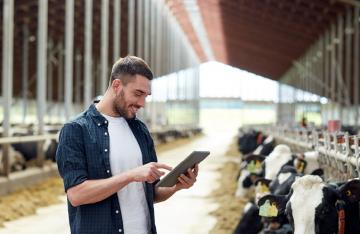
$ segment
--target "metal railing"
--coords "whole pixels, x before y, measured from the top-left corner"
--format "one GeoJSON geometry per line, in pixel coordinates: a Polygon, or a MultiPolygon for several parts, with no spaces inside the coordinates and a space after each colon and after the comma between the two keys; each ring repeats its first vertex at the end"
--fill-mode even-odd
{"type": "Polygon", "coordinates": [[[295,152],[302,152],[312,150],[319,151],[319,162],[324,172],[325,179],[331,181],[337,182],[338,181],[344,181],[351,178],[360,177],[360,136],[354,135],[350,135],[346,132],[334,132],[332,133],[322,130],[299,128],[293,128],[282,126],[262,126],[255,128],[275,137],[277,141],[290,145],[295,152]]]}
{"type": "Polygon", "coordinates": [[[6,137],[0,138],[0,143],[2,151],[2,161],[0,161],[2,165],[4,170],[0,171],[0,175],[8,177],[10,173],[10,145],[13,143],[21,143],[36,142],[37,146],[36,166],[43,167],[45,159],[45,152],[43,148],[43,146],[46,140],[53,140],[58,139],[58,134],[45,134],[47,135],[42,135],[22,136],[18,136],[6,137]]]}

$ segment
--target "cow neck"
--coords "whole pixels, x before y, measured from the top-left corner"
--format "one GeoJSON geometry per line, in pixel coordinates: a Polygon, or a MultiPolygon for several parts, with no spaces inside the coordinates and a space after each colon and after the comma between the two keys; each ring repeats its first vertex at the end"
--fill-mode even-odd
{"type": "Polygon", "coordinates": [[[344,210],[345,202],[342,200],[337,200],[335,205],[337,210],[338,218],[338,234],[345,234],[345,208],[344,210]]]}

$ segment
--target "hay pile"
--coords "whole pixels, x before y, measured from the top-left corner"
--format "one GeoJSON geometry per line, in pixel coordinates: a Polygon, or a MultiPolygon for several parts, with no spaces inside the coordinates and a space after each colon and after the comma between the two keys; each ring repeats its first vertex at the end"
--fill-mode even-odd
{"type": "Polygon", "coordinates": [[[215,226],[210,233],[213,234],[224,234],[233,233],[240,219],[242,212],[243,208],[248,200],[241,198],[236,198],[234,195],[236,190],[237,184],[237,178],[239,171],[239,161],[235,160],[240,158],[240,154],[237,149],[236,139],[234,139],[227,152],[224,157],[229,157],[230,160],[224,164],[221,168],[218,169],[221,176],[219,181],[221,185],[218,189],[212,192],[210,196],[213,200],[215,202],[219,204],[219,208],[211,213],[209,213],[217,218],[217,222],[215,226]]]}
{"type": "Polygon", "coordinates": [[[42,182],[29,187],[18,190],[10,194],[0,197],[0,226],[3,226],[3,222],[14,220],[24,216],[35,214],[37,208],[51,205],[52,204],[60,203],[59,196],[66,194],[64,192],[62,181],[61,179],[56,177],[57,178],[49,178],[42,182]]]}

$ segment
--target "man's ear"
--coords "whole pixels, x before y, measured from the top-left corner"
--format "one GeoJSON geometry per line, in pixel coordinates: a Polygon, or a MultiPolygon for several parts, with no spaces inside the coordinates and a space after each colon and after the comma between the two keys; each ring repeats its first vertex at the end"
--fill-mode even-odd
{"type": "Polygon", "coordinates": [[[259,215],[263,217],[276,217],[280,215],[285,213],[286,204],[288,200],[286,196],[280,195],[267,195],[263,197],[258,201],[259,211],[259,215]]]}
{"type": "Polygon", "coordinates": [[[352,203],[359,202],[360,200],[360,180],[358,179],[352,179],[347,182],[339,187],[338,190],[340,193],[342,198],[352,203]]]}
{"type": "Polygon", "coordinates": [[[122,81],[119,79],[113,79],[115,80],[111,81],[111,87],[116,90],[117,90],[123,86],[122,81]]]}

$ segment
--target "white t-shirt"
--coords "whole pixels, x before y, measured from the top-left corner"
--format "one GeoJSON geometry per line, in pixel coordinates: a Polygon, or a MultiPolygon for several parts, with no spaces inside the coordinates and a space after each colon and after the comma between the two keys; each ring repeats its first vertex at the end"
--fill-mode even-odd
{"type": "MultiPolygon", "coordinates": [[[[102,114],[109,122],[108,128],[110,140],[110,165],[113,176],[136,167],[142,166],[142,154],[137,141],[125,119],[121,117],[112,117],[102,114]]],[[[132,182],[117,192],[122,216],[124,231],[127,234],[145,234],[149,233],[150,227],[150,217],[144,189],[144,184],[141,182],[132,182]]]]}

